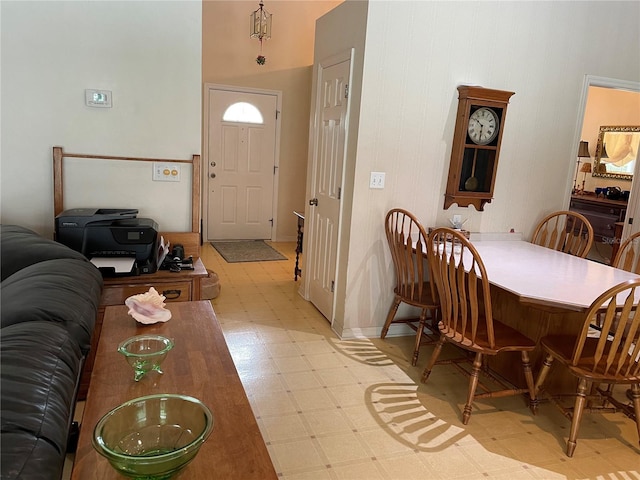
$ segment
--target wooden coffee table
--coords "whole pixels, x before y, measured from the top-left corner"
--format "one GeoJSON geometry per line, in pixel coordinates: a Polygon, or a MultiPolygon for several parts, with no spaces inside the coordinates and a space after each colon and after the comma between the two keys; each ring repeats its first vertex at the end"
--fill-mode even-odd
{"type": "Polygon", "coordinates": [[[246,480],[253,479],[277,479],[276,473],[212,307],[210,301],[193,301],[167,304],[167,308],[172,312],[172,318],[165,324],[141,325],[128,315],[126,306],[111,306],[106,308],[103,326],[84,410],[77,450],[71,478],[75,480],[106,479],[118,480],[123,479],[92,446],[93,430],[99,419],[111,409],[130,399],[156,393],[176,393],[197,397],[212,410],[214,418],[214,427],[211,435],[201,448],[197,456],[184,470],[182,476],[191,480],[209,480],[213,478],[246,480]],[[118,344],[125,339],[141,333],[159,334],[173,339],[176,345],[169,353],[162,366],[164,374],[149,372],[138,383],[133,380],[133,371],[122,355],[117,352],[118,344]]]}

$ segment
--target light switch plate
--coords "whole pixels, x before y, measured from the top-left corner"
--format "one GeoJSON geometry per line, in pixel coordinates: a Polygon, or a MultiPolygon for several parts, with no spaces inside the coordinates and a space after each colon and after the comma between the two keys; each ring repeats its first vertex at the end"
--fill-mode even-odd
{"type": "Polygon", "coordinates": [[[385,172],[371,172],[370,177],[370,189],[383,189],[385,184],[385,176],[386,176],[385,172]]]}
{"type": "Polygon", "coordinates": [[[181,174],[181,166],[178,164],[169,163],[153,162],[153,181],[179,182],[181,174]]]}

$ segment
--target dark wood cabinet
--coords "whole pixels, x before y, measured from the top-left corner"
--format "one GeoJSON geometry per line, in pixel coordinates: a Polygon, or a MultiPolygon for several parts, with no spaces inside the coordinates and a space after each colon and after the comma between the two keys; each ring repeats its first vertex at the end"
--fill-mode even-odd
{"type": "Polygon", "coordinates": [[[627,206],[627,201],[612,200],[585,195],[573,195],[570,204],[570,210],[575,211],[583,215],[588,219],[592,226],[594,231],[594,242],[609,244],[613,247],[612,258],[614,257],[620,242],[620,224],[616,229],[616,224],[624,222],[627,206]]]}

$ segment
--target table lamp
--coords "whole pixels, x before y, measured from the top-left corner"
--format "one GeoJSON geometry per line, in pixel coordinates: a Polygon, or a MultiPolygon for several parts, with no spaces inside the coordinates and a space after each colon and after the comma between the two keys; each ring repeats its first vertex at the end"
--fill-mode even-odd
{"type": "Polygon", "coordinates": [[[573,192],[574,194],[578,193],[577,184],[577,178],[579,170],[580,170],[581,158],[590,158],[590,155],[588,147],[588,141],[579,141],[578,157],[576,169],[576,173],[574,179],[574,183],[573,192]]]}
{"type": "Polygon", "coordinates": [[[591,163],[587,162],[581,166],[580,171],[584,173],[583,179],[582,183],[581,194],[584,194],[584,185],[585,187],[586,174],[592,172],[591,163]]]}

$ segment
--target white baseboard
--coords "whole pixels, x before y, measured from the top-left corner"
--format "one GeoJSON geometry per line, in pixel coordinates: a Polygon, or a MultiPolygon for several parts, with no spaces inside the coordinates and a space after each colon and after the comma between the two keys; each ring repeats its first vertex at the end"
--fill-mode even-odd
{"type": "MultiPolygon", "coordinates": [[[[379,338],[382,330],[382,326],[373,327],[357,328],[345,328],[342,333],[342,335],[338,335],[340,339],[363,338],[379,338]]],[[[405,325],[392,325],[386,337],[395,337],[400,336],[415,335],[415,332],[410,328],[405,325]]]]}

